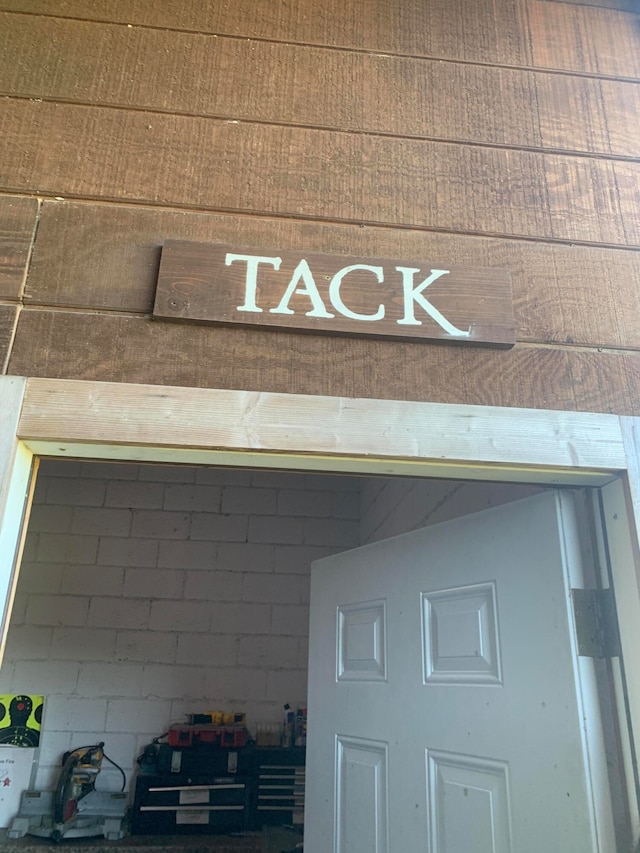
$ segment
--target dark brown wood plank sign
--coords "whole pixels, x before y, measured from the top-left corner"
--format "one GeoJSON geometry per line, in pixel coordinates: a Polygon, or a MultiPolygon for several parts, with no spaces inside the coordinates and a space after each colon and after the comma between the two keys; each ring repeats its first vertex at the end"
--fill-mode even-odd
{"type": "Polygon", "coordinates": [[[515,325],[509,272],[501,269],[465,267],[427,261],[384,260],[275,249],[261,249],[170,240],[164,242],[153,314],[157,318],[203,323],[234,324],[323,333],[510,347],[515,344],[515,325]]]}

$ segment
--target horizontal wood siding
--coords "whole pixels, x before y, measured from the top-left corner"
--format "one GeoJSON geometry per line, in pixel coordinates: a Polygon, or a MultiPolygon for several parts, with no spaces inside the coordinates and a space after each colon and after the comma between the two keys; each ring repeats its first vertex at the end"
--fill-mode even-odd
{"type": "Polygon", "coordinates": [[[290,3],[104,0],[0,0],[0,240],[0,361],[11,374],[114,381],[640,414],[640,133],[640,19],[631,0],[564,2],[553,0],[294,0],[290,3]],[[171,238],[375,258],[422,258],[443,264],[507,268],[512,276],[518,343],[511,352],[454,350],[438,345],[357,340],[271,331],[184,326],[150,319],[161,244],[171,238]]]}
{"type": "Polygon", "coordinates": [[[0,195],[0,300],[17,301],[22,297],[26,276],[27,265],[35,233],[38,208],[37,199],[21,198],[0,195]]]}
{"type": "Polygon", "coordinates": [[[547,0],[407,0],[397,4],[378,0],[323,0],[319,3],[297,0],[284,4],[247,0],[225,3],[203,3],[198,0],[183,0],[179,4],[141,0],[0,0],[0,10],[23,12],[166,29],[229,35],[314,45],[334,46],[404,55],[460,59],[472,62],[554,68],[620,77],[640,78],[640,58],[628,10],[632,0],[624,0],[609,9],[605,4],[551,2],[547,0]]]}
{"type": "Polygon", "coordinates": [[[4,373],[9,355],[12,336],[13,335],[18,308],[15,306],[0,303],[0,372],[4,373]]]}
{"type": "Polygon", "coordinates": [[[6,58],[0,69],[0,93],[75,103],[141,108],[163,112],[426,138],[465,141],[505,146],[561,150],[631,157],[640,156],[640,135],[630,132],[628,114],[640,111],[640,85],[627,82],[386,55],[161,30],[107,25],[100,27],[100,43],[95,45],[96,23],[0,13],[0,52],[6,58]],[[317,89],[317,80],[333,80],[336,84],[317,89]],[[576,109],[581,111],[584,120],[576,121],[576,109]]]}
{"type": "Polygon", "coordinates": [[[294,335],[283,332],[189,326],[150,322],[141,317],[30,310],[21,312],[18,335],[11,363],[12,373],[57,378],[94,379],[99,376],[110,381],[139,383],[150,378],[155,384],[295,393],[410,400],[426,398],[432,402],[477,404],[601,412],[636,411],[638,405],[636,388],[640,386],[640,359],[617,353],[590,354],[580,350],[524,346],[508,351],[454,348],[446,345],[401,344],[318,335],[294,335]]]}
{"type": "Polygon", "coordinates": [[[262,217],[170,211],[129,206],[44,201],[26,295],[27,305],[151,314],[162,244],[168,237],[205,242],[232,242],[253,246],[372,257],[421,258],[440,263],[452,258],[467,266],[506,268],[511,272],[519,341],[640,349],[640,253],[626,250],[487,238],[388,228],[375,228],[262,217]]]}
{"type": "Polygon", "coordinates": [[[224,210],[490,234],[640,246],[640,218],[637,214],[640,163],[537,154],[532,152],[272,126],[266,131],[263,125],[131,111],[6,99],[0,117],[0,136],[8,142],[0,166],[0,182],[13,191],[108,200],[127,200],[208,210],[224,210]]]}

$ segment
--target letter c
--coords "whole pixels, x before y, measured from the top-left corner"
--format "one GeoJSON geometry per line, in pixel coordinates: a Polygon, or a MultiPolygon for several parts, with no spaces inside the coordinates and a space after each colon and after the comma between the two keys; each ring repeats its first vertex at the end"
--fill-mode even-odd
{"type": "Polygon", "coordinates": [[[380,304],[375,314],[366,315],[355,312],[349,309],[343,302],[340,294],[340,290],[344,277],[351,272],[358,270],[370,271],[376,276],[378,283],[382,283],[384,279],[384,272],[382,267],[373,266],[361,264],[357,264],[342,268],[332,278],[329,289],[329,294],[331,302],[338,312],[347,318],[362,321],[376,321],[384,318],[385,314],[385,308],[383,304],[380,304]]]}

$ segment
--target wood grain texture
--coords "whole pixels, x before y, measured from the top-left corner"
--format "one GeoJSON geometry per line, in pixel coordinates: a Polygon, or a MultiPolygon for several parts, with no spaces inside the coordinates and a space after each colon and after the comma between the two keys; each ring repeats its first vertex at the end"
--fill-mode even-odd
{"type": "Polygon", "coordinates": [[[0,9],[109,22],[265,39],[306,44],[333,45],[367,50],[425,56],[458,58],[471,61],[501,62],[516,64],[529,56],[526,34],[518,25],[518,0],[477,0],[471,4],[463,0],[410,0],[400,3],[390,3],[385,0],[356,0],[346,3],[341,0],[293,0],[288,4],[268,3],[257,0],[238,0],[232,3],[203,3],[199,0],[184,0],[179,4],[164,1],[151,4],[144,0],[1,0],[0,9]]]}
{"type": "Polygon", "coordinates": [[[154,384],[361,397],[634,414],[640,412],[640,356],[524,346],[507,352],[445,346],[304,335],[282,332],[160,324],[144,318],[56,311],[22,310],[9,367],[11,374],[154,384]]]}
{"type": "Polygon", "coordinates": [[[23,97],[159,110],[167,112],[462,141],[640,157],[640,140],[635,123],[640,105],[640,84],[426,60],[194,34],[0,13],[0,92],[23,97]],[[319,80],[331,81],[331,85],[317,86],[319,80]]]}
{"type": "Polygon", "coordinates": [[[638,79],[640,75],[640,17],[627,12],[587,5],[581,5],[545,0],[529,0],[526,7],[531,44],[533,65],[568,70],[582,70],[589,73],[638,79]]]}
{"type": "Polygon", "coordinates": [[[20,300],[23,291],[29,255],[34,235],[38,209],[38,203],[35,199],[0,196],[0,300],[20,300]]]}
{"type": "Polygon", "coordinates": [[[18,308],[12,305],[0,304],[0,374],[5,373],[7,361],[9,354],[18,308]]]}
{"type": "Polygon", "coordinates": [[[16,436],[26,382],[25,378],[0,376],[0,518],[4,516],[9,489],[10,476],[15,456],[17,443],[16,436]]]}
{"type": "Polygon", "coordinates": [[[291,331],[356,336],[510,348],[516,341],[510,273],[505,269],[444,264],[438,259],[386,259],[311,252],[307,246],[303,251],[285,251],[282,246],[241,248],[236,244],[218,244],[167,239],[163,246],[153,311],[154,319],[264,328],[268,327],[291,331]]]}
{"type": "Polygon", "coordinates": [[[565,156],[320,131],[166,115],[149,115],[122,110],[9,100],[3,104],[0,132],[7,141],[0,164],[0,182],[14,190],[107,199],[116,199],[219,210],[233,210],[492,234],[636,245],[640,222],[640,206],[636,192],[640,163],[596,160],[565,156]]]}
{"type": "MultiPolygon", "coordinates": [[[[548,469],[619,470],[625,467],[625,455],[619,420],[616,416],[498,408],[490,412],[473,406],[446,406],[411,402],[278,394],[168,387],[161,390],[151,385],[129,385],[30,378],[27,385],[17,434],[29,443],[63,438],[65,442],[99,443],[171,449],[181,451],[224,449],[233,452],[256,451],[306,455],[306,462],[313,462],[313,455],[346,457],[343,472],[359,458],[445,463],[478,463],[487,474],[493,465],[510,466],[540,466],[548,469]]],[[[280,457],[286,468],[291,465],[285,455],[280,457]]],[[[492,479],[499,479],[494,468],[492,479]]]]}
{"type": "MultiPolygon", "coordinates": [[[[197,0],[184,0],[178,6],[166,2],[148,3],[142,0],[1,0],[0,9],[136,25],[321,45],[331,45],[380,52],[500,64],[544,67],[632,78],[640,78],[639,26],[637,17],[617,8],[600,8],[613,2],[572,4],[545,0],[432,0],[405,0],[401,3],[388,3],[383,0],[358,0],[354,2],[294,0],[286,5],[249,0],[225,4],[203,4],[197,0]]],[[[625,7],[633,0],[620,0],[625,7]]]]}
{"type": "Polygon", "coordinates": [[[166,211],[124,206],[45,201],[24,299],[33,305],[152,313],[162,243],[169,238],[208,242],[241,240],[245,245],[277,245],[289,250],[307,250],[348,255],[403,257],[432,257],[469,266],[506,268],[511,271],[518,340],[523,341],[640,349],[640,253],[623,250],[579,247],[384,228],[373,228],[258,217],[166,211]]]}

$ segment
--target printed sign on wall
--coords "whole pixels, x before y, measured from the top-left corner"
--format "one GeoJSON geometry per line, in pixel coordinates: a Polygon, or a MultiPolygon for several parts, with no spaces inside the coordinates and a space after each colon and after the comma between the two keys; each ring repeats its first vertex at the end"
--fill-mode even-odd
{"type": "Polygon", "coordinates": [[[163,247],[153,317],[178,321],[266,327],[311,332],[446,343],[486,345],[508,348],[515,344],[515,326],[510,275],[505,269],[465,267],[427,261],[388,260],[310,253],[303,251],[252,249],[169,240],[163,247]]]}

